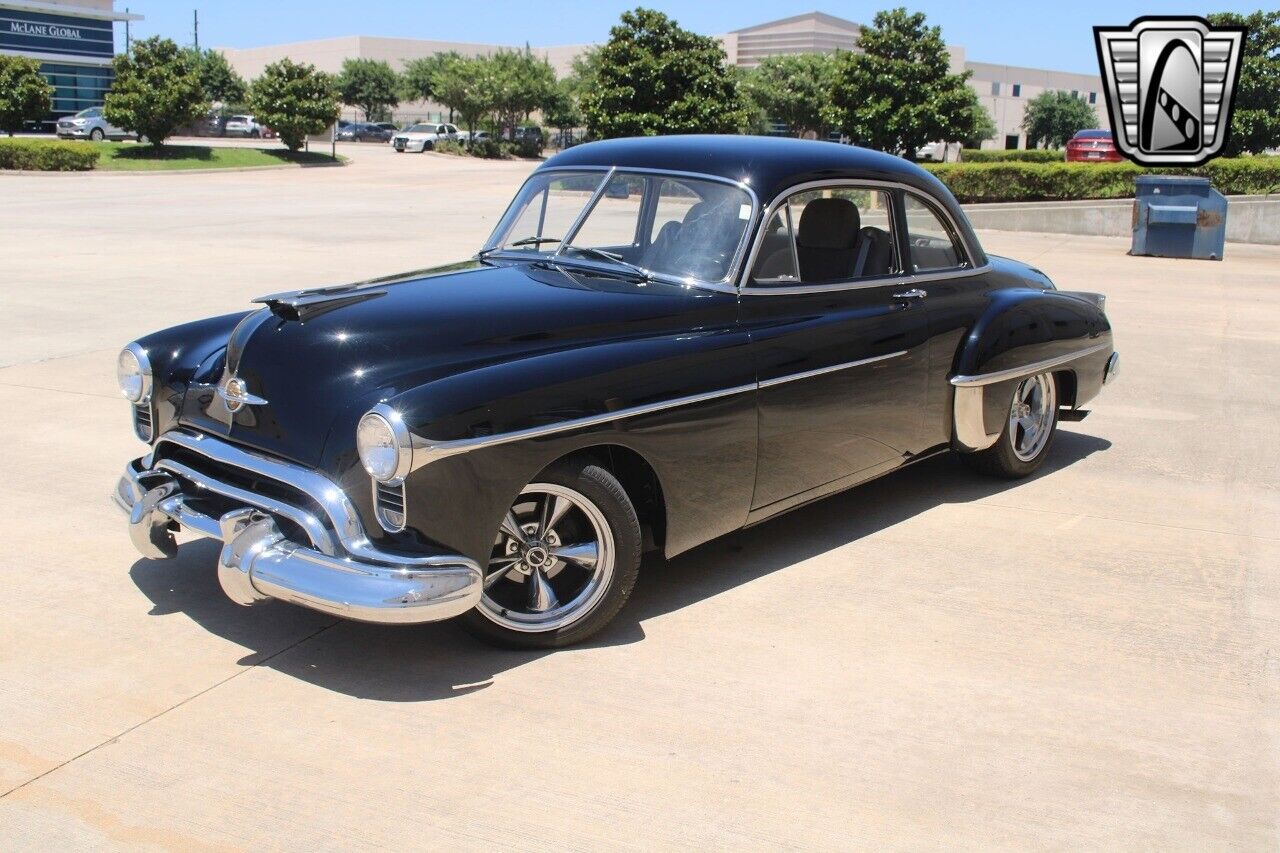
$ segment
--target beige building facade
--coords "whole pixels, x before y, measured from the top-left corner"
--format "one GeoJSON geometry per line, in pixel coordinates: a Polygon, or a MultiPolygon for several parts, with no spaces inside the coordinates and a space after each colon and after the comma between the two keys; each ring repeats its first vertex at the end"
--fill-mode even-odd
{"type": "MultiPolygon", "coordinates": [[[[1049,89],[1071,92],[1094,107],[1098,127],[1109,127],[1100,76],[970,61],[963,46],[948,45],[952,72],[971,72],[970,83],[997,126],[997,133],[982,145],[986,148],[1026,148],[1028,142],[1021,127],[1028,100],[1049,89]]],[[[487,55],[496,51],[518,49],[514,46],[415,39],[350,36],[248,49],[222,49],[231,63],[247,80],[257,76],[265,65],[284,57],[314,64],[322,70],[337,73],[346,58],[383,59],[400,71],[407,61],[451,50],[466,55],[487,55]]],[[[856,51],[860,24],[821,12],[811,12],[736,30],[719,36],[730,64],[751,69],[771,55],[856,51]]],[[[560,77],[570,72],[574,57],[595,46],[588,44],[532,48],[534,53],[547,59],[560,77]]],[[[397,122],[419,119],[444,120],[448,110],[437,104],[419,102],[401,104],[394,115],[397,122]]],[[[352,110],[347,111],[346,118],[361,118],[352,110]]]]}

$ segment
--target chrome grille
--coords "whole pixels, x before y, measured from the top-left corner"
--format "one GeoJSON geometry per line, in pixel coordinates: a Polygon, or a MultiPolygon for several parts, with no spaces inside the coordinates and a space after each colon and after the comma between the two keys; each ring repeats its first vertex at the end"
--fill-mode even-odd
{"type": "Polygon", "coordinates": [[[153,421],[151,409],[149,403],[134,404],[134,426],[136,435],[145,442],[150,443],[153,436],[153,421]]]}
{"type": "Polygon", "coordinates": [[[404,529],[406,522],[406,502],[404,482],[394,485],[390,485],[378,483],[374,483],[374,492],[375,514],[381,526],[389,532],[398,532],[404,529]]]}

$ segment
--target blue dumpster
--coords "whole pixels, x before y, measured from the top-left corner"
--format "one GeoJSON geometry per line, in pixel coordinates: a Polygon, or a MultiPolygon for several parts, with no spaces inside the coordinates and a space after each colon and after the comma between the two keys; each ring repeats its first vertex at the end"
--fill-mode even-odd
{"type": "Polygon", "coordinates": [[[1208,178],[1154,174],[1139,176],[1136,180],[1131,255],[1222,260],[1224,250],[1227,209],[1227,199],[1212,187],[1208,178]]]}

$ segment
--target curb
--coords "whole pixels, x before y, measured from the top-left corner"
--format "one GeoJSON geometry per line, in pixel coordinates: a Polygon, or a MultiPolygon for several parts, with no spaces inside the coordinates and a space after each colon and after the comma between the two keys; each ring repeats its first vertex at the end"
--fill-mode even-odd
{"type": "Polygon", "coordinates": [[[320,169],[346,167],[350,161],[340,161],[333,163],[314,163],[310,164],[290,163],[275,165],[197,169],[118,170],[101,170],[97,169],[60,171],[44,170],[0,170],[0,176],[34,176],[49,177],[94,176],[110,177],[159,176],[211,174],[219,174],[300,169],[320,169]]]}

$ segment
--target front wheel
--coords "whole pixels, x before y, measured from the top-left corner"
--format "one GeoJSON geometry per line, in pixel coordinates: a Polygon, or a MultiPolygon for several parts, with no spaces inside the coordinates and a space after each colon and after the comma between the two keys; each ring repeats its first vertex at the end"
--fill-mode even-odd
{"type": "Polygon", "coordinates": [[[100,142],[104,140],[105,134],[103,130],[99,128],[93,128],[90,133],[90,139],[95,142],[100,142]]]}
{"type": "Polygon", "coordinates": [[[593,635],[614,618],[629,598],[638,574],[642,539],[635,509],[621,484],[606,470],[589,462],[567,462],[551,467],[523,489],[502,522],[489,560],[481,603],[463,618],[467,629],[486,642],[513,648],[551,648],[575,644],[593,635]]]}
{"type": "Polygon", "coordinates": [[[433,143],[429,141],[423,143],[423,146],[420,153],[427,153],[433,149],[433,143]]]}
{"type": "Polygon", "coordinates": [[[1043,373],[1022,380],[1015,388],[1004,428],[999,438],[993,446],[977,453],[964,455],[978,470],[991,475],[1013,479],[1025,477],[1035,472],[1044,462],[1056,431],[1058,420],[1057,385],[1054,375],[1043,373]]]}

